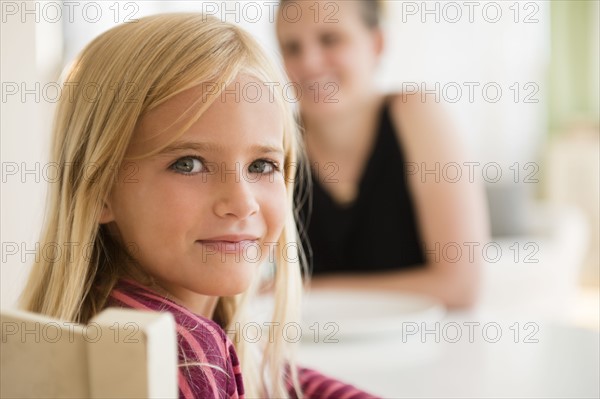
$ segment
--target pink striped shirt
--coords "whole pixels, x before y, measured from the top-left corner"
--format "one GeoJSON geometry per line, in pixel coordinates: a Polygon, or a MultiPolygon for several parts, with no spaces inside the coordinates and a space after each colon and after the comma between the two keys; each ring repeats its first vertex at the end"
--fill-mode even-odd
{"type": "MultiPolygon", "coordinates": [[[[221,327],[213,321],[190,311],[184,307],[138,283],[129,279],[121,279],[110,294],[107,307],[112,306],[154,311],[168,311],[173,315],[176,323],[179,361],[178,377],[180,398],[244,398],[244,389],[239,360],[232,343],[221,327]]],[[[375,398],[352,386],[327,377],[311,369],[299,368],[299,380],[304,397],[308,399],[336,399],[340,398],[357,399],[375,398]]],[[[294,398],[294,393],[290,388],[290,392],[294,398]]]]}

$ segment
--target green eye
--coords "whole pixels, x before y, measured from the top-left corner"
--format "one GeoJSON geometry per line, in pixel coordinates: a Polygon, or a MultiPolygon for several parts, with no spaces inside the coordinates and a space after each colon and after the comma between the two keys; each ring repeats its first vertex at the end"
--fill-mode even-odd
{"type": "Polygon", "coordinates": [[[171,167],[174,171],[185,174],[194,174],[203,171],[203,166],[202,162],[199,158],[195,157],[188,156],[179,159],[172,164],[171,167]]]}
{"type": "Polygon", "coordinates": [[[249,168],[249,172],[252,173],[266,174],[274,172],[274,171],[278,170],[277,166],[272,162],[271,161],[261,160],[257,160],[250,164],[249,168]]]}

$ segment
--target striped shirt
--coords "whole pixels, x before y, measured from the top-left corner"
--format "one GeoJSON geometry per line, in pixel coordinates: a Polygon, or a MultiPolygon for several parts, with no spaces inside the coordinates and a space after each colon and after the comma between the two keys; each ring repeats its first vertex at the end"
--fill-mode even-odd
{"type": "MultiPolygon", "coordinates": [[[[171,300],[130,279],[121,279],[110,294],[107,307],[120,307],[154,311],[168,311],[173,315],[176,324],[179,362],[178,374],[179,398],[244,398],[244,389],[239,360],[232,342],[221,327],[212,320],[196,314],[171,300]]],[[[325,376],[311,369],[299,368],[298,371],[300,384],[304,397],[308,399],[330,399],[339,398],[358,399],[375,398],[349,385],[325,376]]],[[[290,388],[290,394],[295,397],[294,393],[290,388]]]]}

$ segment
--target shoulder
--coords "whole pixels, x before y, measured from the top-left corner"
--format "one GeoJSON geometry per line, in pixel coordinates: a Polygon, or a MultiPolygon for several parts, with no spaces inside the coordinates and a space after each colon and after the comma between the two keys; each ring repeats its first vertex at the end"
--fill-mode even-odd
{"type": "Polygon", "coordinates": [[[239,360],[233,344],[223,329],[216,323],[210,319],[192,312],[186,308],[142,285],[130,280],[120,280],[112,291],[107,306],[117,306],[149,311],[169,312],[173,315],[176,325],[178,352],[180,397],[220,397],[220,393],[226,392],[228,397],[243,395],[244,390],[239,360]]]}
{"type": "Polygon", "coordinates": [[[224,330],[216,323],[210,319],[192,312],[186,308],[142,285],[130,280],[120,280],[111,292],[106,306],[123,307],[146,311],[168,312],[173,315],[175,322],[180,345],[184,345],[194,352],[204,352],[216,349],[227,358],[233,346],[224,330]]]}
{"type": "Polygon", "coordinates": [[[417,92],[415,93],[395,93],[388,96],[388,102],[391,116],[393,121],[396,126],[413,128],[416,127],[426,128],[428,129],[419,133],[426,134],[436,127],[445,132],[449,132],[454,129],[447,104],[442,101],[437,101],[435,97],[425,93],[417,92]]]}
{"type": "Polygon", "coordinates": [[[419,92],[413,92],[409,93],[405,92],[396,92],[386,95],[386,98],[392,112],[397,113],[417,112],[420,113],[427,110],[431,112],[432,110],[443,111],[445,102],[441,101],[431,94],[419,92]]]}
{"type": "Polygon", "coordinates": [[[461,159],[467,155],[463,152],[465,147],[454,120],[450,114],[447,104],[437,100],[433,95],[429,95],[417,91],[416,93],[396,93],[388,95],[388,104],[392,123],[395,128],[395,132],[406,153],[408,161],[445,161],[461,159]]]}

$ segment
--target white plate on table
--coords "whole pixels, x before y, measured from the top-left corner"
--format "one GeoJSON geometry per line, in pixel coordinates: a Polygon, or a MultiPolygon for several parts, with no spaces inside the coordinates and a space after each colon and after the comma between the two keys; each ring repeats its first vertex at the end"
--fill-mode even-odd
{"type": "Polygon", "coordinates": [[[304,341],[323,341],[328,337],[340,339],[371,337],[379,335],[402,332],[403,328],[407,328],[406,323],[416,323],[417,328],[421,329],[421,323],[428,323],[440,321],[445,316],[445,307],[438,300],[425,296],[409,293],[392,293],[377,291],[316,290],[305,294],[303,306],[303,335],[304,341]],[[314,339],[318,330],[319,340],[314,339]]]}
{"type": "MultiPolygon", "coordinates": [[[[422,329],[421,323],[433,323],[441,320],[446,312],[445,307],[438,300],[425,296],[409,293],[393,293],[377,291],[323,290],[315,290],[304,294],[302,309],[302,324],[291,326],[286,333],[295,336],[300,333],[304,342],[336,342],[340,340],[370,338],[377,336],[401,333],[408,323],[417,323],[412,325],[418,330],[422,329]]],[[[265,322],[269,321],[273,310],[271,298],[267,297],[258,297],[251,307],[252,320],[266,326],[265,322]]]]}

